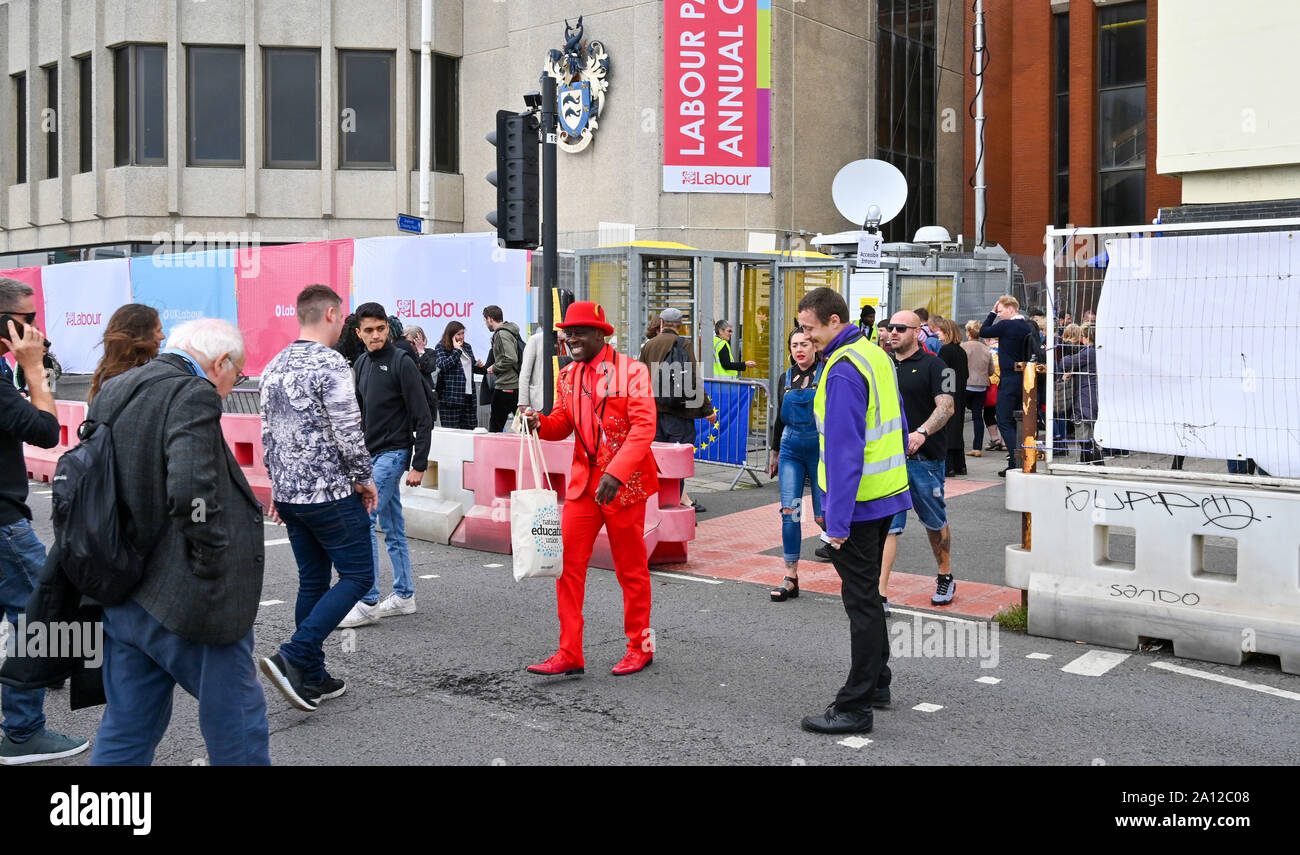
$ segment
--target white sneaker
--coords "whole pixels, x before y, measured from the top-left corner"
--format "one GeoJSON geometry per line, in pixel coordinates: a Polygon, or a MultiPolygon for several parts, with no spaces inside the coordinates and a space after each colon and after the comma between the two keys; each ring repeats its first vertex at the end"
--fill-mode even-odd
{"type": "Polygon", "coordinates": [[[379,604],[371,605],[359,600],[339,624],[339,628],[353,628],[377,623],[380,616],[378,612],[380,608],[379,604]]]}
{"type": "Polygon", "coordinates": [[[395,616],[412,614],[418,611],[414,596],[402,598],[395,592],[373,608],[373,614],[378,618],[383,618],[395,616]]]}

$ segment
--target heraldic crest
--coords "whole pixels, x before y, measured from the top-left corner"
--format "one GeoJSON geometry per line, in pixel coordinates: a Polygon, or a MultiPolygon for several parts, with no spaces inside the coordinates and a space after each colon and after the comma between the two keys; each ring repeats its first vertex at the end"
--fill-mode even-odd
{"type": "Polygon", "coordinates": [[[570,153],[580,152],[589,145],[598,126],[597,118],[602,111],[608,86],[607,76],[610,68],[610,59],[602,43],[595,40],[584,43],[582,16],[574,27],[566,20],[566,36],[563,50],[551,49],[544,73],[557,79],[558,101],[557,110],[560,134],[558,140],[559,147],[570,153]]]}

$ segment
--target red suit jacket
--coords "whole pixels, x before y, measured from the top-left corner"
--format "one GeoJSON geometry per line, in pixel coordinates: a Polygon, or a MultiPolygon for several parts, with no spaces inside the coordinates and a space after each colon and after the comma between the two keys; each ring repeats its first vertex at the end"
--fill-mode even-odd
{"type": "Polygon", "coordinates": [[[573,465],[566,492],[566,499],[579,499],[592,481],[607,473],[618,479],[622,485],[613,502],[614,507],[625,507],[644,501],[658,490],[657,471],[650,447],[656,432],[656,409],[647,366],[607,347],[590,363],[572,362],[560,372],[557,398],[551,416],[541,415],[538,435],[545,440],[561,440],[575,433],[573,465]],[[594,453],[594,468],[589,456],[594,453]]]}

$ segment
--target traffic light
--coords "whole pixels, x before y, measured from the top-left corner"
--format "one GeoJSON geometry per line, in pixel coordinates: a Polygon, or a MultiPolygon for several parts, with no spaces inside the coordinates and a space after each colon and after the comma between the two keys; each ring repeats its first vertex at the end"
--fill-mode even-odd
{"type": "Polygon", "coordinates": [[[497,209],[487,215],[487,221],[497,228],[498,243],[505,248],[533,250],[539,245],[539,121],[532,113],[519,114],[508,111],[497,111],[496,130],[486,136],[487,141],[496,147],[496,169],[486,179],[497,188],[497,209]]]}

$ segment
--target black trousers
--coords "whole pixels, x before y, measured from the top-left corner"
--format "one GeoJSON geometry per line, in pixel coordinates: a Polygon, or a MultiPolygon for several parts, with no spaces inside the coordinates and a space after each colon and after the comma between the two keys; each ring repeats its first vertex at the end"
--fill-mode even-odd
{"type": "Polygon", "coordinates": [[[655,442],[667,442],[684,443],[693,445],[696,439],[695,420],[666,413],[657,413],[657,420],[655,442]]]}
{"type": "Polygon", "coordinates": [[[847,681],[836,697],[835,704],[840,711],[858,711],[870,708],[872,694],[876,687],[888,687],[893,679],[888,665],[889,649],[887,630],[879,589],[883,545],[892,517],[877,520],[851,523],[849,538],[839,549],[831,549],[832,562],[842,581],[842,601],[850,623],[851,663],[847,681]]]}
{"type": "Polygon", "coordinates": [[[518,402],[518,390],[504,390],[500,388],[494,388],[492,398],[489,427],[489,432],[502,432],[506,424],[516,411],[518,402]]]}

